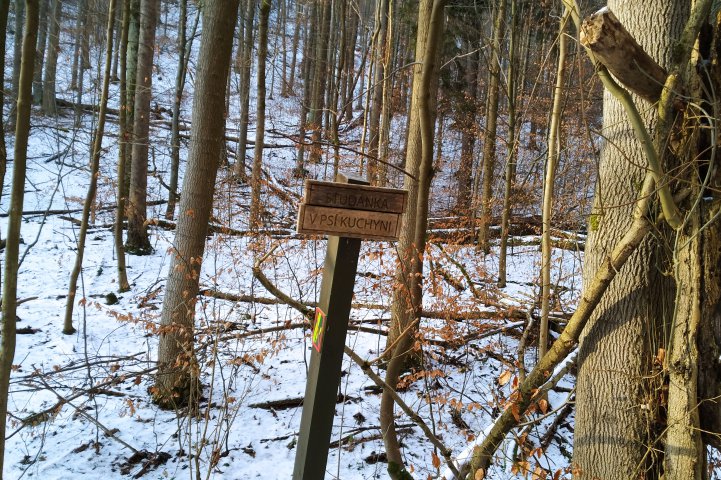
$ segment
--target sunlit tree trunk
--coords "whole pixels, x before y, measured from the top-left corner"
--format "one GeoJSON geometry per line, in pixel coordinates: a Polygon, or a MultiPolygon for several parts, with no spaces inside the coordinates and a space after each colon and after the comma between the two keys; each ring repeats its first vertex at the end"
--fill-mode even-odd
{"type": "Polygon", "coordinates": [[[558,62],[556,79],[548,138],[548,152],[543,193],[542,217],[541,258],[541,315],[539,333],[538,356],[542,357],[546,352],[548,347],[548,318],[550,309],[552,253],[551,236],[551,225],[555,179],[560,153],[560,132],[562,117],[562,102],[565,91],[564,86],[565,82],[566,58],[567,45],[565,33],[566,25],[570,15],[567,8],[563,18],[562,16],[558,40],[558,62]]]}
{"type": "Polygon", "coordinates": [[[501,43],[504,36],[505,24],[506,0],[498,0],[493,28],[492,53],[489,65],[490,75],[490,81],[488,89],[485,137],[482,160],[483,175],[480,196],[480,221],[477,248],[485,253],[490,253],[489,228],[492,212],[492,200],[496,154],[496,139],[498,116],[501,56],[501,43]]]}
{"type": "MultiPolygon", "coordinates": [[[[444,0],[423,0],[419,6],[416,57],[419,63],[414,72],[411,122],[408,128],[412,129],[406,159],[406,167],[416,178],[406,177],[404,185],[409,191],[408,204],[397,249],[401,256],[396,278],[399,286],[395,289],[391,311],[392,317],[386,353],[389,357],[385,380],[388,385],[395,388],[407,358],[412,351],[422,311],[422,291],[423,263],[428,214],[428,204],[432,173],[435,114],[439,71],[438,58],[443,31],[444,0]]],[[[405,468],[395,427],[394,401],[389,391],[384,390],[381,400],[380,413],[381,430],[388,460],[388,474],[393,479],[403,479],[412,478],[405,468]]]]}
{"type": "Polygon", "coordinates": [[[223,111],[225,100],[225,86],[230,67],[233,33],[238,13],[238,0],[210,0],[205,3],[203,10],[203,26],[193,103],[191,135],[187,167],[184,178],[172,258],[162,310],[160,340],[158,351],[158,372],[153,390],[154,400],[163,407],[172,408],[198,400],[193,396],[197,388],[197,366],[195,362],[193,348],[194,317],[207,229],[212,209],[215,182],[221,150],[224,146],[225,118],[217,113],[223,111]]]}
{"type": "MultiPolygon", "coordinates": [[[[651,466],[656,460],[654,416],[653,404],[652,396],[657,395],[656,375],[651,375],[650,368],[661,344],[659,338],[672,310],[673,288],[667,273],[669,268],[660,233],[645,240],[616,276],[584,330],[579,348],[573,462],[580,479],[602,478],[607,480],[637,478],[642,474],[654,479],[659,474],[651,466]]],[[[635,137],[623,107],[610,93],[604,92],[603,133],[606,140],[602,146],[595,199],[584,261],[584,289],[610,250],[631,223],[632,203],[628,200],[635,197],[648,161],[641,144],[635,137]]],[[[663,67],[669,67],[672,48],[682,29],[688,12],[688,2],[681,0],[662,0],[630,2],[611,0],[608,6],[645,51],[663,67]]],[[[656,122],[655,109],[645,109],[645,120],[650,129],[656,122]]]]}

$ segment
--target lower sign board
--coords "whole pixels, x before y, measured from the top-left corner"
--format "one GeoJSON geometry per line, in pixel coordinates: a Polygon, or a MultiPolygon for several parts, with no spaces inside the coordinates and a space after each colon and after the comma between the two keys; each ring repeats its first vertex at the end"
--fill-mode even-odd
{"type": "Polygon", "coordinates": [[[381,240],[397,240],[400,232],[402,214],[394,213],[353,210],[301,204],[298,219],[297,233],[334,235],[344,237],[381,240]]]}

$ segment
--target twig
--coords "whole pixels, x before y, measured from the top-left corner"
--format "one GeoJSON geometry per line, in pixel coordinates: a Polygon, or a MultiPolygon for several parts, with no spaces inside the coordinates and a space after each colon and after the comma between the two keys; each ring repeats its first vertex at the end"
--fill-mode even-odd
{"type": "Polygon", "coordinates": [[[457,476],[458,472],[453,462],[452,451],[449,449],[436,437],[428,426],[419,415],[414,412],[403,400],[394,389],[372,370],[371,365],[360,357],[349,347],[345,345],[344,351],[363,371],[377,386],[382,388],[389,393],[395,402],[424,433],[434,446],[439,449],[446,461],[449,469],[457,476]]]}

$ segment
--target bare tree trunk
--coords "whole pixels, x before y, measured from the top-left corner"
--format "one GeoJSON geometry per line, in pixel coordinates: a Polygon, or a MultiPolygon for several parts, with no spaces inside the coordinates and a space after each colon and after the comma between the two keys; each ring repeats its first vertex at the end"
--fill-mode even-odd
{"type": "Polygon", "coordinates": [[[59,38],[62,13],[62,0],[53,0],[50,12],[50,18],[49,41],[47,52],[47,61],[44,74],[42,100],[42,110],[46,115],[55,116],[57,113],[56,100],[56,83],[57,61],[60,49],[59,38]]]}
{"type": "Polygon", "coordinates": [[[127,65],[128,43],[131,9],[131,0],[123,0],[119,55],[120,82],[119,89],[120,94],[118,155],[117,174],[116,214],[114,228],[114,241],[117,260],[118,288],[120,292],[128,291],[130,287],[127,276],[125,253],[123,241],[123,225],[125,217],[126,193],[126,172],[128,150],[130,146],[130,140],[128,120],[129,105],[127,91],[127,65]]]}
{"type": "Polygon", "coordinates": [[[20,238],[24,193],[28,140],[30,129],[30,119],[32,96],[32,83],[38,24],[38,0],[26,0],[25,5],[26,10],[22,49],[22,60],[20,69],[16,112],[13,174],[5,252],[5,261],[3,273],[2,308],[2,322],[0,340],[0,479],[2,476],[4,461],[9,384],[16,343],[16,320],[18,267],[20,238]]]}
{"type": "Polygon", "coordinates": [[[14,23],[14,29],[15,33],[14,37],[13,56],[12,88],[13,108],[11,109],[10,116],[8,120],[8,128],[14,128],[15,105],[18,97],[19,81],[22,53],[22,44],[24,37],[24,26],[25,4],[24,0],[14,0],[14,10],[15,14],[14,23]]]}
{"type": "Polygon", "coordinates": [[[570,11],[566,8],[560,23],[560,27],[558,39],[558,62],[556,79],[548,138],[548,153],[543,193],[542,217],[541,258],[541,314],[538,345],[538,354],[540,358],[547,352],[549,327],[548,320],[550,306],[551,284],[551,265],[552,261],[551,226],[555,177],[559,160],[560,132],[562,117],[562,102],[565,91],[566,49],[567,44],[565,34],[566,24],[570,17],[570,11]]]}
{"type": "MultiPolygon", "coordinates": [[[[5,119],[4,114],[5,88],[5,80],[4,75],[0,81],[0,198],[2,198],[4,187],[4,183],[7,166],[7,154],[5,138],[5,119]]],[[[0,0],[0,71],[5,72],[5,60],[7,33],[7,25],[9,13],[10,0],[0,0]]]]}
{"type": "MultiPolygon", "coordinates": [[[[639,405],[649,405],[649,397],[659,385],[654,384],[649,371],[660,344],[659,337],[672,311],[673,286],[666,275],[668,263],[664,255],[660,231],[658,236],[645,240],[620,271],[585,328],[579,348],[576,417],[573,462],[579,469],[578,479],[626,479],[639,476],[644,471],[652,479],[658,472],[646,469],[657,460],[653,449],[655,422],[652,409],[647,415],[640,414],[639,405]]],[[[631,207],[627,200],[635,197],[638,184],[645,173],[646,155],[642,145],[635,138],[625,111],[618,101],[607,92],[604,96],[603,136],[608,139],[602,147],[598,183],[584,259],[584,289],[607,257],[607,253],[629,224],[631,207]]],[[[682,30],[688,10],[688,2],[681,0],[654,1],[654,9],[660,16],[648,16],[648,3],[611,0],[608,5],[644,49],[662,66],[669,67],[672,47],[682,30]]],[[[647,128],[655,123],[656,116],[652,110],[646,113],[647,128]]]]}
{"type": "Polygon", "coordinates": [[[179,130],[181,105],[184,92],[188,55],[186,55],[187,37],[186,31],[187,19],[187,0],[180,0],[180,16],[178,28],[177,44],[178,48],[178,65],[176,73],[175,94],[173,102],[172,118],[171,123],[171,161],[169,187],[169,197],[165,215],[165,219],[172,220],[174,216],[176,204],[178,199],[178,179],[180,160],[180,143],[179,130]]]}
{"type": "Polygon", "coordinates": [[[187,168],[184,179],[172,259],[162,311],[158,363],[159,369],[154,388],[154,401],[168,409],[197,400],[193,395],[198,386],[193,344],[195,305],[199,288],[199,276],[205,245],[205,238],[212,208],[215,182],[221,150],[224,146],[225,118],[217,113],[223,111],[225,100],[225,83],[230,67],[233,33],[238,11],[238,0],[213,0],[203,4],[203,25],[193,106],[192,126],[187,168]]]}
{"type": "MultiPolygon", "coordinates": [[[[126,60],[126,100],[128,105],[126,122],[128,130],[129,149],[126,147],[124,173],[125,174],[123,196],[127,204],[130,188],[131,162],[132,158],[133,129],[135,114],[134,109],[136,85],[138,54],[140,26],[140,0],[131,0],[130,7],[130,13],[126,60]]],[[[127,218],[127,211],[123,211],[123,215],[127,218]]]]}
{"type": "MultiPolygon", "coordinates": [[[[455,207],[459,214],[468,214],[471,206],[472,192],[472,175],[476,140],[478,132],[477,119],[478,115],[477,108],[478,101],[477,97],[478,91],[477,73],[479,60],[477,54],[471,54],[464,59],[465,67],[464,83],[465,91],[458,110],[458,121],[461,137],[460,163],[457,172],[455,173],[457,198],[455,207]]],[[[472,48],[473,44],[469,42],[467,48],[472,48]]]]}
{"type": "Polygon", "coordinates": [[[371,185],[378,185],[379,171],[379,162],[374,162],[373,158],[377,158],[379,154],[380,124],[382,109],[386,55],[388,24],[389,0],[379,0],[376,4],[376,13],[375,18],[376,30],[373,37],[373,60],[372,64],[373,74],[368,94],[370,106],[369,117],[369,126],[368,153],[370,157],[367,172],[367,179],[371,185]]]}
{"type": "Polygon", "coordinates": [[[501,235],[500,239],[498,277],[497,285],[501,288],[506,287],[507,273],[507,254],[510,220],[512,208],[511,204],[512,188],[515,181],[517,152],[518,148],[516,140],[516,104],[518,92],[517,69],[518,57],[517,53],[518,27],[518,15],[517,8],[518,0],[511,0],[511,16],[509,54],[507,80],[508,118],[508,150],[505,174],[503,205],[501,223],[501,235]]]}
{"type": "MultiPolygon", "coordinates": [[[[385,380],[392,388],[396,387],[407,358],[412,349],[422,309],[422,282],[429,195],[432,176],[435,107],[439,73],[438,58],[443,31],[444,0],[427,1],[423,0],[419,6],[417,49],[417,60],[423,64],[419,72],[417,68],[413,87],[414,121],[408,128],[414,128],[413,137],[415,151],[407,153],[407,168],[417,175],[417,183],[409,193],[408,209],[413,211],[412,215],[406,214],[405,223],[401,236],[401,242],[405,239],[405,245],[399,243],[398,251],[407,256],[401,258],[401,265],[407,264],[407,270],[403,271],[403,266],[399,267],[398,277],[405,279],[395,291],[404,293],[393,297],[391,332],[396,332],[393,341],[387,348],[391,350],[385,380]],[[419,154],[419,158],[410,158],[411,154],[419,154]]],[[[412,478],[405,468],[395,427],[393,396],[385,388],[381,398],[380,422],[388,463],[388,474],[394,480],[412,478]]],[[[412,183],[406,177],[406,186],[412,183]]]]}
{"type": "Polygon", "coordinates": [[[496,139],[498,115],[501,51],[500,53],[501,44],[504,34],[506,0],[498,0],[497,9],[493,27],[492,54],[489,65],[490,75],[490,81],[488,89],[486,127],[485,139],[482,162],[483,168],[483,177],[480,201],[480,220],[477,249],[486,253],[490,253],[489,232],[489,225],[492,212],[492,193],[494,177],[496,148],[496,139]]]}
{"type": "Polygon", "coordinates": [[[110,0],[106,36],[106,54],[102,89],[97,127],[92,147],[89,185],[82,212],[80,230],[78,235],[76,260],[70,278],[64,320],[63,333],[67,335],[75,333],[73,325],[73,313],[77,289],[77,281],[81,272],[90,214],[97,190],[97,179],[100,166],[100,158],[105,125],[111,71],[116,0],[110,0]]]}
{"type": "Polygon", "coordinates": [[[261,225],[261,176],[265,123],[266,85],[266,63],[268,51],[268,24],[271,5],[270,0],[262,0],[259,15],[258,44],[257,91],[256,135],[251,183],[252,190],[249,223],[250,229],[258,229],[261,225]]]}
{"type": "Polygon", "coordinates": [[[246,171],[246,163],[247,141],[249,121],[249,101],[252,61],[253,39],[254,35],[253,26],[257,0],[244,0],[248,2],[245,10],[246,16],[244,30],[244,40],[242,44],[242,61],[240,67],[240,119],[238,141],[236,152],[236,161],[234,167],[234,175],[239,179],[244,181],[247,177],[246,171]]]}
{"type": "Polygon", "coordinates": [[[33,81],[33,103],[39,106],[42,102],[43,83],[42,85],[43,66],[45,56],[48,28],[48,14],[52,15],[52,10],[50,7],[51,0],[40,0],[39,26],[33,81]]]}
{"type": "Polygon", "coordinates": [[[288,80],[287,91],[289,94],[293,92],[295,83],[296,74],[297,56],[299,45],[300,32],[303,26],[302,17],[300,10],[302,5],[301,0],[295,3],[295,24],[292,45],[292,55],[288,80]]]}
{"type": "Polygon", "coordinates": [[[330,47],[328,44],[331,15],[331,4],[330,0],[319,0],[322,7],[322,21],[315,51],[316,56],[312,78],[312,91],[309,124],[312,130],[312,145],[309,157],[309,162],[314,163],[319,163],[321,158],[322,148],[320,144],[322,128],[323,128],[323,112],[325,105],[324,99],[328,69],[328,54],[330,47]]]}
{"type": "Polygon", "coordinates": [[[148,254],[152,251],[145,222],[147,217],[147,174],[149,147],[149,137],[150,105],[152,93],[153,60],[155,43],[155,34],[158,18],[160,0],[141,0],[140,33],[138,45],[138,59],[135,85],[134,116],[132,147],[131,174],[128,208],[128,230],[125,247],[128,253],[143,255],[148,254]]]}

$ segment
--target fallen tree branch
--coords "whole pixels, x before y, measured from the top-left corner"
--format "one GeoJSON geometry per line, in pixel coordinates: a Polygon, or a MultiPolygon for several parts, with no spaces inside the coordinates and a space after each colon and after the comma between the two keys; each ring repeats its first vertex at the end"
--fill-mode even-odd
{"type": "Polygon", "coordinates": [[[450,470],[456,475],[459,474],[453,463],[452,452],[436,436],[420,416],[410,408],[392,387],[373,371],[369,363],[366,362],[348,346],[344,346],[344,351],[362,370],[376,385],[389,393],[395,402],[414,423],[419,426],[426,436],[436,448],[438,448],[446,461],[450,470]]]}

